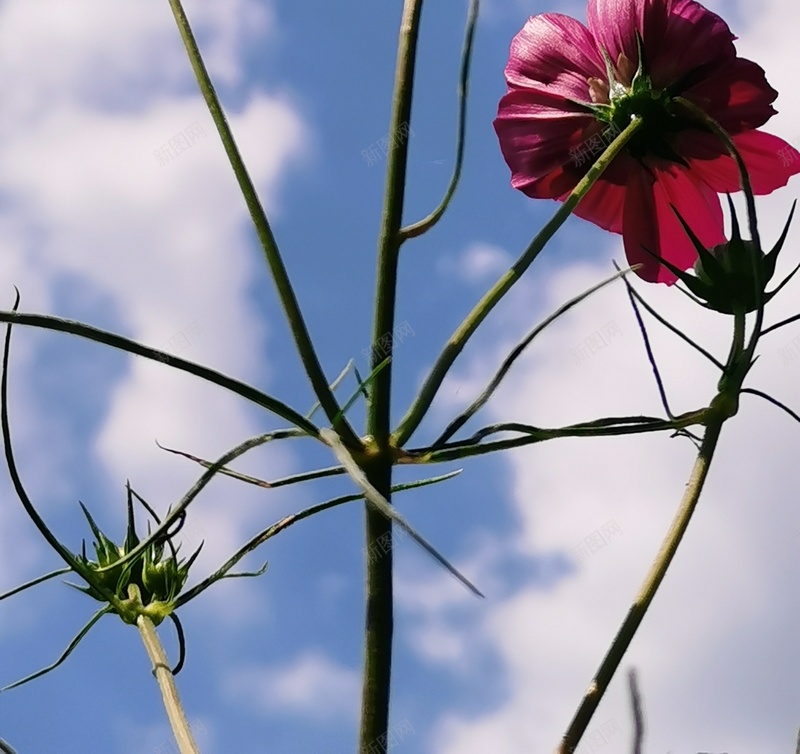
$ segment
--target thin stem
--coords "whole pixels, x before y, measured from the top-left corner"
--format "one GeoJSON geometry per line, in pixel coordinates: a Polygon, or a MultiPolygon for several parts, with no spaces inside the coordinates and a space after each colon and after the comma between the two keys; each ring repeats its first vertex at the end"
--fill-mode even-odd
{"type": "Polygon", "coordinates": [[[550,220],[541,230],[516,262],[481,299],[447,342],[416,398],[393,434],[393,443],[398,447],[402,447],[420,424],[431,405],[446,375],[469,339],[492,310],[521,277],[547,243],[570,215],[577,204],[582,199],[640,126],[642,121],[636,116],[590,168],[550,220]]]}
{"type": "Polygon", "coordinates": [[[0,691],[7,691],[25,684],[50,672],[61,665],[70,655],[95,624],[105,615],[111,611],[110,607],[107,605],[98,610],[80,630],[77,634],[70,642],[67,647],[58,659],[53,663],[38,671],[0,689],[0,691]]]}
{"type": "Polygon", "coordinates": [[[0,601],[15,595],[23,591],[46,581],[52,578],[72,572],[72,567],[67,567],[65,568],[59,569],[38,577],[12,589],[4,593],[0,594],[0,601]]]}
{"type": "Polygon", "coordinates": [[[440,203],[433,212],[424,219],[404,228],[400,232],[403,239],[411,238],[419,236],[431,229],[443,215],[456,191],[462,171],[465,146],[466,114],[468,97],[469,81],[469,75],[475,31],[479,12],[480,0],[471,0],[468,15],[462,52],[461,67],[458,89],[458,117],[455,165],[450,182],[440,203]]]}
{"type": "Polygon", "coordinates": [[[800,415],[781,402],[769,395],[759,390],[751,388],[743,388],[740,393],[746,393],[758,396],[781,409],[796,421],[800,422],[800,415]]]}
{"type": "Polygon", "coordinates": [[[347,441],[359,447],[360,441],[344,416],[338,416],[339,407],[322,369],[267,217],[240,153],[232,132],[207,70],[180,0],[168,0],[200,89],[217,129],[247,206],[261,246],[272,276],[304,368],[317,398],[331,423],[347,441]]]}
{"type": "Polygon", "coordinates": [[[719,438],[722,426],[727,416],[715,416],[709,420],[697,458],[677,513],[651,568],[627,615],[602,662],[561,742],[556,754],[573,754],[625,654],[664,577],[689,524],[700,497],[719,438]]]}
{"type": "Polygon", "coordinates": [[[173,674],[171,670],[164,650],[151,619],[145,615],[140,614],[137,618],[136,623],[153,667],[153,673],[159,685],[169,721],[181,754],[199,754],[199,750],[192,735],[191,729],[180,701],[173,674]]]}
{"type": "Polygon", "coordinates": [[[678,328],[673,325],[663,317],[651,306],[644,299],[633,287],[627,279],[624,279],[630,293],[643,308],[660,323],[705,357],[718,368],[723,371],[724,365],[700,345],[696,343],[678,328]]]}
{"type": "Polygon", "coordinates": [[[43,329],[75,335],[136,355],[160,362],[194,375],[228,390],[264,408],[291,423],[313,437],[317,437],[319,432],[318,427],[286,404],[268,395],[245,383],[198,364],[144,345],[125,337],[79,322],[52,316],[8,311],[0,311],[0,322],[37,327],[43,329]]]}
{"type": "Polygon", "coordinates": [[[432,447],[439,447],[452,437],[474,414],[482,408],[491,397],[515,362],[522,354],[527,347],[544,329],[561,316],[592,294],[629,272],[633,268],[628,268],[609,277],[566,302],[534,328],[514,347],[488,385],[475,401],[448,425],[444,432],[433,443],[432,447]]]}
{"type": "Polygon", "coordinates": [[[449,443],[440,448],[425,447],[408,449],[404,463],[427,464],[447,462],[498,451],[521,447],[553,439],[571,437],[585,437],[616,436],[673,430],[681,430],[704,422],[708,408],[685,413],[668,420],[651,417],[611,418],[559,428],[542,428],[513,422],[491,425],[480,430],[466,440],[449,443]],[[526,436],[480,444],[485,437],[506,432],[521,432],[526,436]]]}
{"type": "Polygon", "coordinates": [[[637,674],[635,669],[629,670],[629,686],[630,690],[632,714],[634,725],[633,754],[643,754],[644,726],[644,717],[642,707],[641,695],[638,687],[637,674]]]}
{"type": "Polygon", "coordinates": [[[741,357],[744,347],[746,324],[746,315],[744,311],[739,308],[734,313],[734,329],[733,338],[725,372],[727,372],[736,367],[741,357]]]}
{"type": "MultiPolygon", "coordinates": [[[[354,360],[350,359],[346,365],[340,373],[329,386],[331,391],[335,391],[350,371],[354,366],[354,360]]],[[[306,414],[306,418],[310,420],[319,409],[321,405],[318,400],[309,410],[306,414]]]]}
{"type": "MultiPolygon", "coordinates": [[[[373,326],[371,367],[374,371],[383,359],[392,356],[399,251],[402,240],[400,231],[403,213],[408,147],[408,140],[395,138],[410,123],[417,44],[423,0],[404,0],[399,37],[390,128],[392,146],[388,155],[385,194],[379,244],[373,326]]],[[[377,741],[386,741],[389,719],[393,625],[392,534],[391,521],[371,504],[365,504],[366,552],[371,552],[378,542],[386,554],[379,558],[367,558],[365,642],[359,751],[368,752],[377,741]]],[[[367,429],[373,440],[376,453],[371,462],[364,465],[368,482],[391,505],[392,469],[393,460],[390,449],[392,362],[375,377],[367,406],[367,429]]]]}
{"type": "MultiPolygon", "coordinates": [[[[345,473],[343,467],[331,467],[304,472],[270,481],[264,480],[223,467],[218,470],[219,473],[262,488],[272,489],[345,473]]],[[[193,461],[205,468],[211,468],[213,462],[176,449],[169,448],[158,443],[158,447],[170,453],[178,455],[193,461]]]]}
{"type": "MultiPolygon", "coordinates": [[[[96,573],[64,546],[52,532],[38,512],[27,494],[18,471],[14,457],[8,408],[8,381],[12,325],[8,324],[6,333],[2,361],[2,377],[0,381],[0,425],[2,429],[5,458],[15,491],[26,513],[47,542],[72,570],[100,592],[115,609],[121,607],[121,600],[96,577],[96,573]]],[[[20,302],[18,294],[14,307],[20,302]]]]}
{"type": "MultiPolygon", "coordinates": [[[[731,137],[718,122],[702,109],[684,97],[677,97],[677,101],[710,129],[723,143],[736,164],[740,175],[741,187],[744,192],[748,216],[748,224],[752,241],[758,250],[762,251],[755,204],[755,199],[749,174],[745,163],[731,137]]],[[[759,303],[751,336],[744,355],[744,362],[748,364],[748,369],[752,363],[756,348],[762,330],[765,303],[764,290],[767,281],[763,280],[760,266],[753,256],[752,267],[755,292],[759,303]]],[[[734,214],[733,223],[738,227],[734,214]]]]}
{"type": "Polygon", "coordinates": [[[96,568],[94,572],[99,573],[113,569],[132,561],[140,556],[143,551],[155,543],[175,534],[175,531],[170,534],[170,530],[175,522],[186,517],[185,511],[191,503],[203,489],[223,467],[249,450],[267,442],[273,437],[268,434],[248,439],[223,455],[206,470],[175,506],[168,513],[161,522],[148,537],[111,564],[101,568],[96,568]]]}
{"type": "Polygon", "coordinates": [[[724,130],[718,122],[702,109],[689,100],[683,97],[677,97],[676,100],[698,120],[706,125],[723,143],[736,164],[740,174],[741,187],[745,194],[748,216],[749,229],[752,241],[756,244],[757,248],[761,249],[753,191],[747,168],[739,152],[728,133],[724,130]]]}
{"type": "Polygon", "coordinates": [[[341,411],[345,413],[353,406],[358,399],[365,396],[369,400],[369,394],[367,389],[381,371],[389,366],[391,360],[386,358],[378,364],[362,382],[360,375],[356,378],[358,383],[357,388],[353,391],[348,399],[343,404],[341,411]]]}
{"type": "MultiPolygon", "coordinates": [[[[244,545],[216,572],[194,587],[181,595],[175,602],[175,610],[187,603],[215,582],[231,576],[229,572],[242,558],[279,533],[302,520],[334,507],[364,498],[364,494],[356,493],[337,497],[322,503],[316,504],[297,513],[288,515],[253,537],[244,545]]],[[[456,470],[439,476],[414,481],[393,486],[392,491],[394,493],[438,483],[457,476],[462,471],[456,470]]]]}
{"type": "Polygon", "coordinates": [[[800,314],[797,314],[763,329],[761,332],[762,337],[770,332],[797,321],[800,320],[800,314]]]}
{"type": "Polygon", "coordinates": [[[176,630],[176,636],[178,640],[179,650],[179,658],[177,663],[171,671],[173,676],[177,675],[182,669],[184,665],[186,654],[186,646],[184,630],[180,620],[174,611],[168,615],[176,630]]]}
{"type": "Polygon", "coordinates": [[[654,375],[662,404],[668,417],[673,418],[673,414],[671,410],[665,389],[650,341],[648,333],[633,292],[633,288],[629,281],[625,280],[629,300],[641,334],[647,357],[654,375]]]}
{"type": "Polygon", "coordinates": [[[326,429],[322,429],[322,438],[329,443],[335,455],[347,471],[351,478],[361,490],[366,500],[388,520],[395,524],[415,541],[438,562],[475,594],[483,598],[483,594],[423,537],[408,522],[386,499],[371,483],[361,468],[349,453],[334,431],[326,429]]]}

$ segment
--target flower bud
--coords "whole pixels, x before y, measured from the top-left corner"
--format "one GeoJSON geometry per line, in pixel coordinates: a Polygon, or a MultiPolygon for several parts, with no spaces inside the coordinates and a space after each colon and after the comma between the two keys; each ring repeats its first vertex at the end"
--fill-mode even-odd
{"type": "Polygon", "coordinates": [[[732,314],[736,311],[750,312],[758,308],[762,300],[766,302],[765,286],[772,274],[765,264],[767,257],[751,240],[733,239],[731,241],[715,246],[704,255],[699,256],[694,266],[694,271],[698,280],[703,284],[698,295],[707,302],[708,307],[724,313],[732,314]]]}
{"type": "Polygon", "coordinates": [[[98,527],[85,507],[81,505],[95,538],[94,547],[97,560],[90,560],[86,555],[85,542],[78,558],[94,574],[88,586],[75,586],[80,590],[98,601],[108,602],[107,591],[114,594],[127,606],[120,616],[127,622],[133,622],[139,612],[145,612],[157,623],[173,611],[173,602],[185,584],[191,567],[198,555],[202,545],[186,560],[178,558],[178,548],[169,546],[170,554],[165,557],[165,541],[152,543],[133,561],[113,566],[140,544],[140,540],[135,530],[131,498],[129,494],[129,506],[128,525],[125,541],[121,547],[112,542],[98,527]],[[134,601],[130,596],[131,588],[137,596],[134,601]]]}
{"type": "Polygon", "coordinates": [[[794,204],[783,231],[774,248],[768,253],[764,253],[753,241],[742,239],[733,203],[728,196],[732,225],[731,240],[707,250],[674,207],[677,216],[698,252],[692,276],[660,258],[661,263],[668,267],[706,307],[727,314],[752,312],[769,301],[797,270],[797,268],[773,291],[767,292],[766,287],[774,274],[777,259],[786,237],[794,212],[794,204]]]}

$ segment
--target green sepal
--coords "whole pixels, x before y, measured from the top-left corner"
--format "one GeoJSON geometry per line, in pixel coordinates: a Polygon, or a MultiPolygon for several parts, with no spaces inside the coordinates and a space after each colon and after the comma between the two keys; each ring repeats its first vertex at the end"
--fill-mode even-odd
{"type": "Polygon", "coordinates": [[[742,238],[733,202],[728,195],[732,227],[730,240],[709,250],[702,244],[674,205],[672,209],[697,251],[698,259],[694,267],[694,276],[680,271],[667,261],[657,257],[670,270],[702,301],[704,307],[727,314],[732,314],[738,311],[751,312],[769,302],[795,272],[797,268],[773,291],[767,292],[766,287],[774,275],[777,258],[785,240],[794,211],[794,206],[781,236],[772,251],[765,255],[752,241],[742,238]]]}
{"type": "MultiPolygon", "coordinates": [[[[778,240],[772,250],[765,255],[765,266],[771,279],[774,272],[778,256],[782,248],[788,234],[789,229],[797,204],[797,200],[795,200],[792,205],[789,216],[782,232],[778,240]]],[[[790,276],[794,274],[793,271],[790,276]]]]}
{"type": "Polygon", "coordinates": [[[637,69],[631,82],[631,92],[635,94],[644,91],[653,91],[652,82],[645,68],[644,57],[644,47],[641,35],[638,29],[635,32],[637,47],[637,52],[639,60],[637,69]]]}

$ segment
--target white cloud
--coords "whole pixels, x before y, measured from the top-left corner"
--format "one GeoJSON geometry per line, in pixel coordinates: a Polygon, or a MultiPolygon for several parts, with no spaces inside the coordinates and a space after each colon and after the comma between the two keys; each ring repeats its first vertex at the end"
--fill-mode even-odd
{"type": "MultiPolygon", "coordinates": [[[[782,597],[796,570],[800,515],[796,511],[790,451],[774,437],[796,430],[783,415],[755,399],[744,402],[741,413],[726,428],[704,497],[672,569],[624,664],[639,666],[649,720],[648,750],[774,751],[798,725],[780,693],[797,670],[789,628],[800,616],[782,597]],[[751,694],[771,697],[773,707],[756,711],[744,690],[749,683],[751,694]]],[[[514,452],[508,458],[513,479],[514,515],[519,527],[516,545],[533,557],[560,551],[572,560],[577,573],[549,588],[525,587],[507,599],[487,601],[483,619],[461,625],[460,643],[493,648],[499,659],[498,673],[507,677],[507,701],[482,715],[444,715],[436,736],[438,752],[543,751],[555,746],[597,664],[636,593],[676,509],[693,460],[693,448],[686,440],[644,437],[557,441],[514,452]],[[611,521],[615,532],[599,550],[591,536],[611,521]]],[[[621,289],[601,293],[555,327],[499,395],[486,422],[513,419],[548,427],[598,416],[656,412],[655,388],[621,289]],[[608,319],[618,322],[622,335],[581,364],[571,364],[566,351],[608,319]]],[[[697,368],[686,347],[653,331],[655,348],[677,411],[698,407],[713,394],[714,380],[697,368]]],[[[705,342],[725,343],[727,324],[722,317],[686,307],[677,292],[648,288],[648,297],[705,342]]],[[[439,596],[429,594],[418,620],[417,652],[429,658],[442,643],[442,625],[448,615],[449,585],[439,596]]],[[[630,736],[624,674],[620,674],[595,718],[597,727],[612,719],[630,736]]],[[[770,389],[791,402],[797,375],[772,359],[770,389]]],[[[586,283],[567,270],[552,282],[549,307],[586,283]]],[[[456,657],[467,667],[473,654],[468,651],[456,657]]]]}
{"type": "MultiPolygon", "coordinates": [[[[141,750],[151,752],[155,754],[171,754],[177,750],[176,740],[167,723],[163,723],[151,725],[135,725],[128,721],[120,721],[117,726],[121,751],[130,746],[132,740],[137,741],[141,750]]],[[[202,751],[212,754],[218,749],[213,745],[216,737],[213,725],[209,719],[204,717],[191,717],[188,721],[191,734],[202,751]]]]}
{"type": "Polygon", "coordinates": [[[465,282],[472,283],[479,283],[493,280],[501,273],[505,272],[513,261],[510,255],[503,249],[486,243],[473,243],[462,254],[455,258],[443,258],[439,264],[444,273],[453,274],[465,282]]]}
{"type": "MultiPolygon", "coordinates": [[[[61,2],[46,1],[34,7],[19,1],[3,3],[0,18],[0,77],[4,82],[4,112],[0,128],[1,191],[0,224],[4,229],[0,267],[3,278],[21,286],[26,311],[52,311],[66,287],[86,289],[82,299],[103,301],[99,324],[246,380],[269,380],[263,356],[269,346],[269,331],[248,292],[259,274],[269,286],[260,252],[250,248],[247,210],[199,92],[168,7],[112,6],[100,0],[76,0],[65,14],[61,2]],[[192,138],[165,163],[154,153],[188,129],[192,138]]],[[[198,474],[198,467],[157,449],[154,440],[212,458],[263,429],[244,400],[156,363],[131,358],[124,376],[117,382],[96,438],[84,438],[121,494],[107,506],[121,520],[125,478],[160,510],[175,502],[198,474]]],[[[278,188],[288,170],[304,162],[311,146],[310,132],[288,92],[270,93],[253,89],[240,96],[241,108],[227,114],[268,213],[279,211],[278,188]]],[[[273,31],[270,15],[262,3],[240,0],[222,6],[205,0],[191,4],[190,16],[218,84],[241,82],[244,44],[273,31]]],[[[225,511],[195,505],[191,524],[208,535],[198,569],[216,567],[266,522],[257,508],[265,493],[240,485],[226,499],[225,511]]],[[[57,479],[71,476],[70,440],[60,436],[69,405],[42,417],[32,404],[40,400],[21,377],[13,400],[24,401],[14,415],[29,418],[16,434],[21,464],[33,448],[47,447],[57,479]]],[[[283,476],[291,466],[290,455],[273,449],[257,465],[258,476],[283,476]]],[[[35,362],[20,331],[14,353],[15,367],[23,371],[35,362]]],[[[235,616],[235,588],[216,592],[232,604],[216,614],[235,616]]],[[[226,486],[222,482],[206,494],[215,498],[226,486]]],[[[79,390],[107,388],[86,383],[79,390]]]]}
{"type": "Polygon", "coordinates": [[[343,715],[350,719],[356,717],[360,682],[359,673],[336,662],[316,651],[309,651],[291,663],[282,667],[266,666],[252,666],[231,672],[224,683],[227,695],[262,714],[274,716],[289,714],[321,721],[333,719],[343,715]]]}
{"type": "MultiPolygon", "coordinates": [[[[18,82],[4,88],[4,130],[14,131],[25,121],[36,121],[59,104],[104,107],[110,104],[128,111],[151,97],[173,97],[178,90],[194,92],[194,79],[173,18],[167,3],[146,6],[136,3],[116,5],[94,0],[75,0],[67,5],[57,0],[40,0],[34,9],[23,0],[8,0],[0,10],[0,67],[4,82],[18,82]]],[[[274,26],[267,5],[249,0],[231,0],[223,6],[210,0],[197,0],[187,11],[203,50],[207,66],[218,83],[234,84],[240,81],[242,73],[240,51],[244,43],[272,32],[274,26]]]]}
{"type": "MultiPolygon", "coordinates": [[[[800,527],[794,471],[797,426],[780,411],[751,396],[743,396],[740,413],[725,428],[704,495],[672,567],[588,732],[599,732],[605,724],[620,731],[608,751],[624,751],[632,735],[625,669],[638,667],[648,722],[647,751],[733,751],[749,754],[792,749],[799,724],[793,681],[800,669],[792,628],[800,619],[800,608],[786,597],[797,577],[800,527]]],[[[437,754],[469,754],[488,751],[553,751],[640,585],[673,517],[693,462],[694,450],[687,440],[636,436],[612,439],[556,441],[517,451],[506,457],[513,479],[513,515],[519,524],[518,545],[534,558],[561,551],[577,570],[551,587],[529,586],[500,601],[487,602],[483,617],[462,628],[461,642],[489,647],[497,654],[497,673],[507,680],[505,700],[479,715],[452,710],[441,717],[434,737],[437,754]],[[612,520],[620,531],[594,552],[586,541],[612,520]]],[[[622,288],[618,285],[599,293],[561,319],[537,340],[499,391],[483,423],[512,419],[550,427],[603,416],[660,413],[655,383],[622,288]],[[594,335],[611,322],[617,327],[601,348],[594,335]]],[[[792,35],[775,35],[775,29],[790,28],[797,11],[785,1],[750,10],[755,32],[739,27],[739,50],[765,67],[770,82],[780,90],[780,115],[765,128],[794,142],[800,106],[787,61],[794,59],[792,35]]],[[[685,344],[651,324],[650,333],[675,413],[699,407],[714,394],[716,375],[685,344]]],[[[691,307],[676,291],[650,285],[643,293],[662,314],[725,358],[730,326],[726,318],[691,307]]],[[[767,336],[750,382],[797,408],[798,361],[788,362],[779,350],[798,334],[795,327],[767,336]]],[[[605,275],[605,270],[574,266],[554,276],[546,291],[546,312],[605,275]]],[[[795,178],[789,188],[758,202],[762,234],[769,245],[778,236],[800,184],[795,178]]],[[[429,608],[418,614],[419,650],[424,657],[440,639],[449,586],[437,611],[435,594],[428,595],[429,608]]],[[[505,342],[454,378],[475,392],[483,388],[488,362],[496,365],[509,349],[505,342]]],[[[796,283],[769,307],[768,323],[797,312],[796,283]]],[[[797,263],[795,228],[789,236],[779,274],[797,263]]],[[[519,311],[520,323],[531,316],[519,311]]],[[[470,653],[460,659],[468,667],[470,653]]]]}

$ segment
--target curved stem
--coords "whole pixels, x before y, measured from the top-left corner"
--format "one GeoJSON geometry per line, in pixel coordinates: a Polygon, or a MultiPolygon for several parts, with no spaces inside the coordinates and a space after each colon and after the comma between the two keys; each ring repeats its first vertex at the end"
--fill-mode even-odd
{"type": "Polygon", "coordinates": [[[47,573],[12,589],[4,593],[0,594],[0,601],[15,595],[23,591],[46,581],[52,578],[72,572],[72,567],[67,567],[47,573]]]}
{"type": "Polygon", "coordinates": [[[644,717],[641,696],[638,686],[637,674],[635,669],[629,670],[629,684],[631,700],[632,715],[634,722],[634,733],[633,754],[642,754],[643,750],[644,732],[644,717]]]}
{"type": "MultiPolygon", "coordinates": [[[[2,377],[0,381],[0,424],[2,428],[4,451],[7,464],[15,491],[26,513],[47,542],[72,570],[100,592],[115,609],[121,607],[121,600],[96,577],[96,573],[64,546],[52,532],[38,512],[27,494],[18,471],[14,457],[8,408],[8,379],[12,325],[8,324],[6,333],[2,361],[2,377]]],[[[18,295],[14,306],[20,302],[18,295]]]]}
{"type": "Polygon", "coordinates": [[[677,431],[704,422],[708,412],[708,408],[685,413],[668,420],[648,417],[613,418],[552,429],[542,428],[512,422],[493,425],[481,429],[466,440],[449,443],[440,448],[425,447],[408,449],[404,462],[414,464],[429,464],[447,462],[503,450],[525,446],[557,438],[615,436],[672,430],[677,431]],[[505,432],[522,432],[524,436],[480,444],[483,438],[505,432]]]}
{"type": "Polygon", "coordinates": [[[98,610],[81,629],[77,634],[70,642],[67,647],[58,659],[53,663],[26,677],[4,687],[0,689],[0,691],[7,691],[25,684],[50,672],[61,665],[70,655],[95,624],[105,615],[111,611],[110,607],[106,605],[98,610]]]}
{"type": "Polygon", "coordinates": [[[674,415],[670,407],[666,391],[645,324],[638,306],[637,301],[633,294],[633,289],[629,281],[626,280],[628,298],[630,303],[641,335],[647,358],[652,370],[663,408],[669,418],[673,418],[674,415]]]}
{"type": "Polygon", "coordinates": [[[769,395],[759,390],[751,388],[743,388],[740,392],[754,395],[763,399],[781,409],[797,422],[800,422],[800,415],[781,402],[769,395]]]}
{"type": "Polygon", "coordinates": [[[630,295],[661,324],[672,332],[697,351],[712,363],[720,370],[724,370],[724,365],[705,349],[690,338],[677,327],[673,325],[656,311],[636,290],[625,277],[623,281],[626,285],[630,295]]]}
{"type": "Polygon", "coordinates": [[[708,423],[698,455],[677,513],[651,568],[643,584],[599,668],[561,742],[556,754],[573,754],[631,642],[664,577],[689,524],[700,497],[718,441],[722,425],[727,417],[715,415],[708,423]]]}
{"type": "Polygon", "coordinates": [[[101,573],[128,563],[139,557],[144,551],[156,542],[171,536],[170,531],[175,522],[185,517],[185,512],[190,504],[202,490],[223,467],[249,450],[267,442],[272,439],[271,433],[248,439],[227,452],[213,463],[206,470],[175,506],[146,538],[110,565],[96,568],[94,573],[101,573]]]}
{"type": "Polygon", "coordinates": [[[52,316],[24,313],[13,311],[0,311],[0,322],[38,327],[44,329],[76,335],[129,353],[164,363],[194,375],[228,390],[274,413],[314,437],[318,437],[319,431],[314,424],[286,404],[268,395],[245,383],[198,364],[150,347],[142,345],[128,338],[79,322],[52,316]]]}
{"type": "Polygon", "coordinates": [[[393,434],[393,443],[398,447],[402,447],[417,428],[424,417],[450,368],[478,327],[509,290],[514,286],[547,243],[570,215],[575,207],[621,150],[641,124],[640,118],[634,118],[591,167],[546,225],[541,230],[516,262],[481,299],[447,342],[416,398],[393,434]]]}
{"type": "Polygon", "coordinates": [[[544,329],[561,316],[592,294],[629,272],[632,268],[628,268],[609,277],[566,302],[534,328],[518,343],[504,361],[488,385],[476,400],[447,426],[443,433],[433,442],[432,447],[439,447],[452,437],[474,414],[482,408],[491,397],[515,362],[522,354],[527,347],[544,329]]]}
{"type": "MultiPolygon", "coordinates": [[[[723,143],[736,164],[740,175],[741,186],[745,195],[748,217],[748,223],[752,241],[758,250],[762,251],[755,204],[755,199],[749,174],[745,163],[731,137],[721,126],[718,122],[699,107],[681,96],[675,99],[695,117],[706,125],[723,143]]],[[[744,354],[744,361],[751,366],[757,344],[760,337],[763,324],[765,302],[764,297],[764,290],[767,281],[763,280],[759,266],[754,257],[752,262],[754,284],[759,303],[751,336],[744,354]]],[[[733,221],[737,226],[734,214],[733,221]]]]}
{"type": "Polygon", "coordinates": [[[745,195],[748,214],[748,220],[751,237],[757,248],[761,249],[760,239],[758,230],[754,196],[748,171],[744,162],[729,134],[724,130],[718,122],[702,109],[689,100],[683,97],[677,97],[676,101],[693,115],[699,121],[706,125],[724,144],[729,153],[736,163],[745,195]]]}
{"type": "Polygon", "coordinates": [[[199,750],[193,738],[191,729],[181,704],[174,678],[162,645],[159,639],[153,623],[150,618],[141,614],[137,617],[136,624],[153,667],[153,673],[159,685],[168,718],[181,754],[199,754],[199,750]]]}
{"type": "Polygon", "coordinates": [[[168,0],[201,92],[216,126],[246,203],[260,243],[270,270],[304,368],[319,401],[329,420],[345,439],[356,447],[360,447],[360,441],[344,416],[339,416],[339,407],[321,367],[269,222],[240,153],[232,132],[207,70],[180,0],[168,0]]]}
{"type": "Polygon", "coordinates": [[[462,171],[465,146],[466,114],[469,84],[469,75],[475,31],[479,12],[480,0],[471,0],[469,8],[464,41],[462,51],[461,68],[458,89],[458,118],[455,165],[450,182],[440,203],[433,212],[424,219],[404,228],[400,232],[403,240],[419,236],[426,232],[436,224],[443,215],[456,191],[462,171]]]}
{"type": "Polygon", "coordinates": [[[780,321],[766,328],[761,331],[761,335],[762,337],[770,332],[797,321],[800,320],[800,314],[796,314],[786,319],[780,321]]]}
{"type": "MultiPolygon", "coordinates": [[[[224,565],[213,574],[189,590],[178,597],[174,604],[176,610],[191,600],[215,582],[227,577],[230,570],[244,557],[265,542],[287,528],[300,521],[321,512],[340,505],[362,499],[364,495],[360,493],[355,493],[334,498],[325,502],[316,504],[299,512],[286,516],[253,537],[234,554],[224,565]]],[[[435,477],[394,485],[391,491],[394,493],[438,483],[457,476],[461,470],[456,470],[435,477]]]]}

